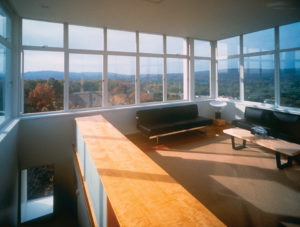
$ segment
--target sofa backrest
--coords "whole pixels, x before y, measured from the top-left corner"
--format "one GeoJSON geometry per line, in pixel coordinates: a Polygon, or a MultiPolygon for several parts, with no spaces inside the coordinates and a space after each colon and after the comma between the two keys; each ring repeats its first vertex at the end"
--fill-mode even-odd
{"type": "Polygon", "coordinates": [[[275,111],[267,110],[251,107],[246,107],[245,114],[245,119],[251,123],[267,127],[270,129],[269,131],[272,136],[287,140],[291,142],[295,142],[300,144],[300,115],[293,114],[275,111]]]}
{"type": "Polygon", "coordinates": [[[275,124],[272,112],[273,111],[269,110],[261,109],[253,107],[246,107],[245,112],[245,119],[255,124],[270,127],[270,128],[275,127],[275,124]]]}
{"type": "Polygon", "coordinates": [[[147,109],[137,111],[136,114],[137,124],[145,123],[149,124],[156,123],[162,123],[173,122],[183,120],[187,120],[192,119],[198,117],[198,108],[197,104],[190,104],[188,105],[176,106],[166,107],[162,107],[147,109]]]}
{"type": "Polygon", "coordinates": [[[287,113],[280,112],[274,111],[273,114],[276,121],[276,130],[280,131],[282,134],[286,134],[291,136],[296,139],[294,141],[300,143],[300,115],[298,115],[287,113]]]}

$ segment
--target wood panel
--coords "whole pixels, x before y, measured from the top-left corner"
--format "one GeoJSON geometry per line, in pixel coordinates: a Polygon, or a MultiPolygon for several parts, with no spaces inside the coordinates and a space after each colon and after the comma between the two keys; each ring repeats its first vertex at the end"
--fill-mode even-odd
{"type": "Polygon", "coordinates": [[[159,166],[154,162],[104,118],[100,115],[96,116],[77,118],[75,120],[84,139],[85,143],[97,169],[113,210],[120,226],[224,226],[224,224],[159,166]]]}

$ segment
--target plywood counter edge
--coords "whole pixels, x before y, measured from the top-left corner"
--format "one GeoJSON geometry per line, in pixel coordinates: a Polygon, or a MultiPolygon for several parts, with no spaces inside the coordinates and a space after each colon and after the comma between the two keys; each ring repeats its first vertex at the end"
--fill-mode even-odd
{"type": "Polygon", "coordinates": [[[138,148],[101,115],[94,116],[75,118],[76,123],[95,166],[98,171],[99,176],[120,226],[134,226],[134,222],[137,221],[139,226],[180,226],[184,225],[195,226],[226,226],[199,201],[178,183],[165,171],[142,151],[138,148]],[[141,179],[137,179],[131,176],[128,176],[128,172],[132,173],[145,173],[141,179]],[[109,176],[105,174],[105,165],[110,171],[114,171],[120,175],[109,176]],[[115,149],[119,142],[121,147],[125,149],[121,153],[115,149]],[[129,167],[119,161],[121,160],[129,160],[131,166],[129,167]],[[112,146],[106,146],[112,137],[115,137],[111,140],[112,146]],[[173,193],[177,194],[181,198],[177,198],[173,193]],[[123,197],[121,192],[127,193],[123,197]],[[134,155],[138,156],[136,161],[134,155]],[[146,184],[148,188],[141,188],[145,186],[146,184]],[[117,188],[115,183],[118,182],[117,188]],[[92,143],[89,148],[90,141],[92,143]]]}

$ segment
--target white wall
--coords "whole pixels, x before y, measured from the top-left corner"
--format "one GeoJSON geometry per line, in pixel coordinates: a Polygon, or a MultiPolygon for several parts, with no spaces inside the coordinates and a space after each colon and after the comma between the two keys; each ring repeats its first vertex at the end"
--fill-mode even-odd
{"type": "Polygon", "coordinates": [[[18,133],[19,121],[14,119],[8,126],[1,129],[0,134],[0,180],[1,184],[0,189],[0,226],[17,226],[18,218],[18,164],[17,145],[18,133]]]}

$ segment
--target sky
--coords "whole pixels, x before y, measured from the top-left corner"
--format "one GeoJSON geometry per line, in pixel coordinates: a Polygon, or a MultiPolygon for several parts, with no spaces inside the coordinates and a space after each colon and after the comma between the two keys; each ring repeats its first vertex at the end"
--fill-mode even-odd
{"type": "MultiPolygon", "coordinates": [[[[43,46],[54,47],[63,47],[63,24],[23,19],[23,45],[43,46]]],[[[70,48],[79,49],[84,49],[103,50],[103,28],[98,28],[69,25],[69,44],[70,48]]],[[[25,51],[25,60],[24,64],[25,72],[30,71],[47,70],[64,71],[64,56],[63,52],[37,51],[25,51]]],[[[273,28],[244,35],[244,53],[250,53],[261,51],[274,50],[274,28],[273,28]]],[[[107,34],[108,41],[107,46],[109,51],[115,51],[136,52],[136,32],[123,31],[108,29],[107,34]]],[[[102,68],[102,57],[99,55],[82,55],[70,54],[70,70],[74,72],[99,72],[102,68]]],[[[289,48],[300,47],[300,22],[280,27],[280,47],[285,48],[289,48]]],[[[127,56],[108,56],[108,68],[109,72],[124,74],[130,74],[135,73],[135,57],[127,56]]],[[[140,33],[139,37],[140,41],[140,52],[149,53],[149,52],[163,54],[163,35],[153,34],[140,33]]],[[[239,36],[217,41],[217,56],[239,55],[240,44],[239,36]]],[[[268,69],[274,66],[274,55],[267,55],[260,57],[253,57],[245,58],[245,64],[249,67],[259,67],[268,69]]],[[[167,36],[167,53],[174,54],[184,54],[186,50],[184,38],[167,36]]],[[[281,54],[281,68],[299,67],[299,50],[293,54],[281,54]]],[[[182,73],[186,63],[181,59],[173,59],[169,58],[167,61],[167,73],[182,73]]],[[[205,57],[210,57],[210,42],[199,40],[195,42],[195,55],[205,57]]],[[[145,71],[152,73],[163,70],[159,58],[155,60],[148,60],[149,64],[148,69],[145,65],[146,59],[141,67],[141,72],[145,71]]],[[[218,63],[218,69],[236,68],[239,60],[220,60],[218,63]]]]}

